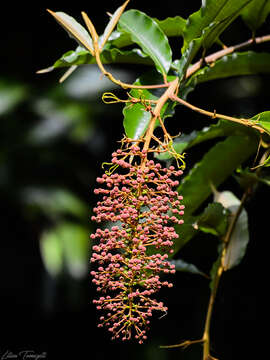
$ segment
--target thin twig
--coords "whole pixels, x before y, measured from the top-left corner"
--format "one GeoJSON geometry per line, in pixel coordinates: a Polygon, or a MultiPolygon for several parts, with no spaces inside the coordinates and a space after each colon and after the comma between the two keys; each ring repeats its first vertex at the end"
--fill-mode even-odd
{"type": "Polygon", "coordinates": [[[268,131],[262,128],[263,127],[258,126],[256,121],[254,120],[247,119],[241,118],[237,118],[217,113],[216,112],[216,111],[212,112],[205,110],[195,106],[184,100],[174,94],[169,98],[173,101],[176,101],[192,110],[202,114],[210,117],[214,119],[215,118],[219,118],[227,120],[241,124],[246,126],[251,127],[259,131],[260,131],[260,133],[266,132],[268,131]]]}
{"type": "MultiPolygon", "coordinates": [[[[210,56],[205,57],[205,61],[207,64],[212,63],[221,58],[234,52],[249,46],[255,43],[258,44],[270,41],[270,35],[266,35],[261,37],[251,38],[248,40],[239,44],[231,46],[214,53],[209,55],[210,56]]],[[[186,79],[192,75],[201,68],[202,63],[201,59],[188,68],[186,75],[186,79]]]]}

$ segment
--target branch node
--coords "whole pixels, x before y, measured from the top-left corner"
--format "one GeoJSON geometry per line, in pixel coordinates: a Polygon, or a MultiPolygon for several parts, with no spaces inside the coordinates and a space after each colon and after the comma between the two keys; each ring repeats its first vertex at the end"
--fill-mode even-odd
{"type": "Polygon", "coordinates": [[[215,119],[216,117],[216,110],[215,108],[212,116],[212,119],[215,119]]]}
{"type": "Polygon", "coordinates": [[[205,341],[205,339],[203,338],[195,340],[186,340],[183,342],[179,344],[169,345],[164,345],[158,346],[161,348],[177,348],[182,347],[184,349],[191,345],[198,343],[204,343],[205,341]]]}

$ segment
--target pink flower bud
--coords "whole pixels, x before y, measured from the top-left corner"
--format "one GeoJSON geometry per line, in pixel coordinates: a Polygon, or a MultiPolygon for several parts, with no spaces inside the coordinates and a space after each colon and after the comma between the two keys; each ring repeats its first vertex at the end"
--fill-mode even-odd
{"type": "Polygon", "coordinates": [[[160,278],[158,274],[161,273],[169,275],[175,273],[175,268],[168,260],[168,254],[173,253],[173,242],[178,236],[173,227],[173,223],[182,224],[183,220],[178,218],[183,214],[184,206],[179,203],[184,198],[173,189],[180,184],[175,178],[183,173],[171,166],[167,169],[152,160],[144,160],[148,155],[146,151],[140,149],[141,145],[139,141],[135,146],[127,142],[127,146],[114,152],[112,156],[112,163],[117,165],[115,172],[105,174],[97,178],[97,183],[102,185],[93,192],[101,198],[93,210],[96,215],[90,218],[98,223],[104,223],[105,228],[95,230],[97,231],[89,237],[99,243],[93,246],[91,262],[96,267],[97,271],[91,271],[93,282],[104,296],[94,301],[98,310],[104,311],[104,316],[100,317],[99,327],[105,326],[112,334],[113,339],[119,338],[126,342],[134,336],[140,344],[147,338],[145,334],[154,310],[167,311],[162,302],[157,302],[152,296],[163,286],[172,287],[171,283],[160,278]],[[107,221],[113,223],[110,229],[106,228],[107,221]],[[158,251],[162,249],[162,256],[158,251]]]}

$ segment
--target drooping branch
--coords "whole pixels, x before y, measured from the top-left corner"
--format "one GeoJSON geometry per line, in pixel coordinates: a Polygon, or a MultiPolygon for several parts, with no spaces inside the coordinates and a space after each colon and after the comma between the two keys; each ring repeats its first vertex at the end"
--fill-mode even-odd
{"type": "Polygon", "coordinates": [[[241,124],[245,126],[251,127],[257,130],[261,133],[267,132],[268,131],[264,129],[260,126],[259,126],[257,121],[255,120],[248,119],[242,118],[237,118],[230,116],[217,113],[215,111],[213,112],[208,111],[195,106],[177,96],[177,95],[173,94],[170,98],[172,101],[176,101],[194,111],[212,118],[213,119],[218,118],[222,119],[227,120],[241,124]]]}
{"type": "Polygon", "coordinates": [[[137,85],[124,83],[120,80],[115,79],[113,75],[105,69],[100,58],[100,55],[101,51],[99,47],[98,40],[98,36],[94,26],[89,18],[85,12],[81,12],[86,25],[91,35],[93,41],[94,51],[94,55],[96,59],[96,62],[99,68],[103,74],[104,75],[110,79],[111,81],[117,85],[121,86],[122,88],[126,89],[131,88],[129,89],[135,88],[139,89],[144,88],[153,88],[151,89],[157,88],[168,87],[168,83],[161,84],[157,85],[137,85]]]}

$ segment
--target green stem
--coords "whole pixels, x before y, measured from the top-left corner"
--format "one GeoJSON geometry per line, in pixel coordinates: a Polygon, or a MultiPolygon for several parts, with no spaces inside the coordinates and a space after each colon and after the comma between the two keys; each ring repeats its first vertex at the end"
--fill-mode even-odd
{"type": "Polygon", "coordinates": [[[247,189],[243,195],[239,206],[236,211],[233,215],[229,224],[228,229],[223,239],[223,249],[219,259],[219,263],[214,279],[211,293],[208,306],[205,324],[203,338],[204,343],[203,344],[203,360],[215,359],[210,355],[210,330],[212,314],[217,292],[221,277],[223,273],[227,268],[224,262],[229,243],[239,217],[243,209],[244,204],[251,189],[247,189]]]}
{"type": "Polygon", "coordinates": [[[214,305],[218,288],[221,276],[223,272],[223,267],[221,264],[221,257],[220,260],[220,264],[217,270],[214,280],[213,286],[210,297],[208,305],[207,313],[206,317],[204,330],[203,337],[203,360],[209,360],[210,356],[210,330],[212,315],[214,305]]]}

